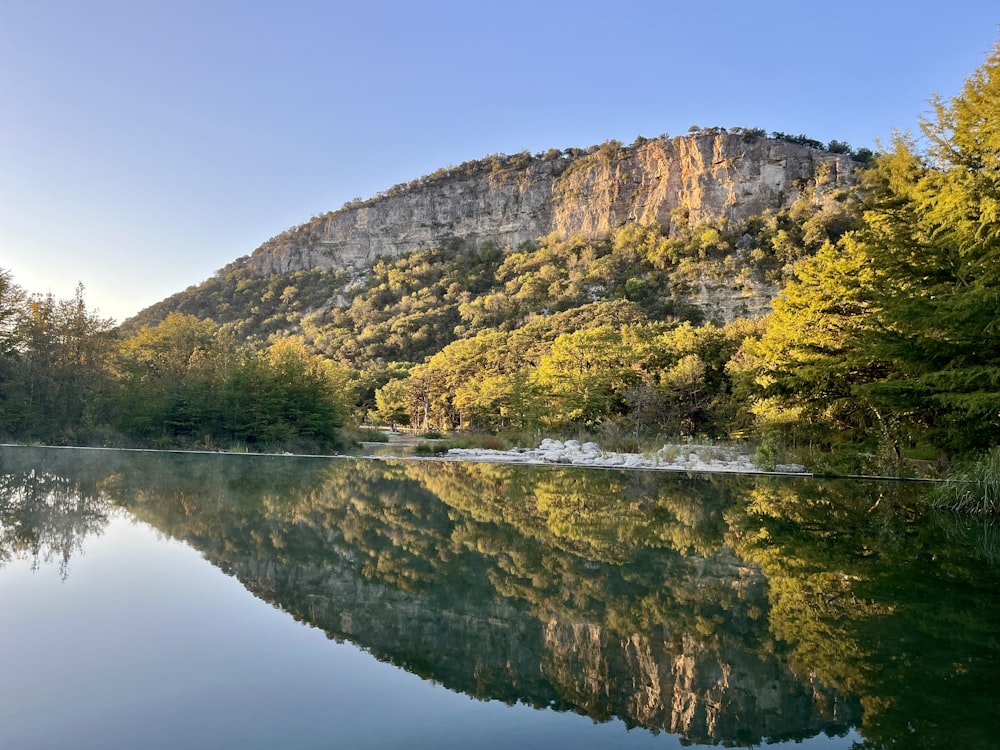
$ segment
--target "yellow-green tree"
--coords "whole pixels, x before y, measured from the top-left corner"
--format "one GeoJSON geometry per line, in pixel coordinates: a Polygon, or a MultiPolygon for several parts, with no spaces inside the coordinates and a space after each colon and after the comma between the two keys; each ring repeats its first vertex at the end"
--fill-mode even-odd
{"type": "Polygon", "coordinates": [[[561,335],[553,343],[551,353],[541,359],[537,373],[537,382],[546,404],[544,421],[552,425],[585,424],[602,421],[622,411],[622,396],[627,387],[639,381],[634,367],[636,356],[635,350],[623,348],[621,331],[608,325],[561,335]]]}
{"type": "Polygon", "coordinates": [[[800,409],[805,416],[837,428],[847,427],[880,435],[887,450],[898,454],[901,441],[925,430],[933,443],[944,449],[962,451],[995,444],[1000,437],[1000,336],[996,313],[1000,306],[1000,52],[996,49],[951,102],[934,99],[935,117],[921,125],[932,146],[921,155],[912,140],[900,135],[865,174],[860,187],[859,228],[799,266],[796,278],[775,302],[769,328],[760,341],[745,347],[746,360],[769,404],[800,409]]]}
{"type": "Polygon", "coordinates": [[[762,431],[771,431],[792,424],[800,431],[810,424],[825,425],[840,428],[866,428],[872,416],[869,406],[855,397],[855,387],[878,376],[885,369],[881,359],[870,359],[861,354],[861,336],[873,304],[871,287],[873,271],[854,238],[847,238],[836,246],[827,244],[813,257],[800,262],[795,277],[773,302],[773,311],[761,336],[747,338],[739,354],[729,362],[729,371],[743,392],[755,394],[752,408],[758,416],[762,431]]]}
{"type": "Polygon", "coordinates": [[[927,428],[931,439],[942,449],[959,451],[984,448],[1000,441],[1000,328],[996,312],[1000,309],[1000,47],[996,45],[984,64],[967,80],[959,94],[950,101],[934,100],[935,116],[921,127],[931,144],[927,154],[917,154],[911,142],[899,137],[868,180],[864,227],[860,235],[867,261],[876,269],[874,284],[876,300],[866,352],[891,358],[894,367],[883,380],[862,389],[865,396],[911,424],[927,428]]]}
{"type": "Polygon", "coordinates": [[[375,391],[376,408],[372,413],[372,417],[376,422],[393,426],[400,424],[404,425],[409,424],[410,420],[408,406],[406,386],[403,380],[398,378],[391,380],[375,391]]]}
{"type": "Polygon", "coordinates": [[[215,366],[234,357],[235,344],[217,335],[218,329],[214,321],[180,313],[172,313],[157,325],[145,325],[134,335],[121,342],[118,363],[121,382],[117,426],[125,434],[142,439],[180,435],[199,437],[198,432],[211,433],[215,428],[209,415],[218,415],[219,390],[225,375],[225,368],[220,372],[215,366]]]}

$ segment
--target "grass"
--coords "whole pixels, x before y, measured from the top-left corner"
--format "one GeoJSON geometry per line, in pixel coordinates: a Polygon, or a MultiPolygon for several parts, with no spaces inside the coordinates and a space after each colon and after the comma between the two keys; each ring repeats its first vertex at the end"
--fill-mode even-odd
{"type": "Polygon", "coordinates": [[[355,442],[378,442],[385,443],[389,441],[389,438],[384,431],[378,429],[365,427],[357,427],[347,431],[349,438],[355,442]]]}
{"type": "Polygon", "coordinates": [[[453,438],[442,439],[437,437],[428,438],[426,434],[421,437],[433,440],[436,442],[418,443],[414,449],[415,455],[424,456],[439,455],[447,453],[451,448],[478,448],[494,450],[508,450],[511,446],[502,438],[497,436],[485,434],[465,435],[453,438]]]}
{"type": "Polygon", "coordinates": [[[994,448],[976,461],[957,470],[949,476],[936,489],[933,496],[934,507],[961,514],[979,516],[995,516],[1000,514],[1000,448],[994,448]]]}

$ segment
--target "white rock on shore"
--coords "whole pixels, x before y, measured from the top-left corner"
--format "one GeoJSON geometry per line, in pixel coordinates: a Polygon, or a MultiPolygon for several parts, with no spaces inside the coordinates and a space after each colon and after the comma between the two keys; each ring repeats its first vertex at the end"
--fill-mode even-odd
{"type": "MultiPolygon", "coordinates": [[[[695,445],[668,445],[651,454],[622,453],[602,450],[596,443],[588,442],[582,444],[575,440],[561,441],[547,438],[535,449],[515,449],[507,451],[453,448],[445,455],[446,459],[492,462],[535,464],[553,464],[615,468],[646,469],[705,472],[759,473],[764,471],[754,464],[750,457],[735,447],[695,445]]],[[[806,468],[796,465],[788,465],[776,469],[783,473],[802,473],[806,468]]]]}

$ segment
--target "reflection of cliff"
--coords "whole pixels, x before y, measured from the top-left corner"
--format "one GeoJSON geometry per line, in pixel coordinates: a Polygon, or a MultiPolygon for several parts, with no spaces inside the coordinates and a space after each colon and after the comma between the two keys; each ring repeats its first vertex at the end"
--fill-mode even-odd
{"type": "Polygon", "coordinates": [[[678,733],[696,741],[737,741],[755,743],[765,737],[770,739],[804,737],[846,728],[859,714],[857,705],[841,705],[831,692],[821,691],[812,696],[798,680],[772,658],[763,658],[739,644],[718,644],[697,636],[685,635],[678,642],[664,641],[660,635],[635,634],[625,639],[592,625],[551,623],[545,628],[545,671],[564,695],[586,708],[592,716],[620,715],[628,723],[678,733]],[[629,680],[608,679],[613,674],[631,675],[629,680]],[[625,714],[615,713],[626,707],[625,714]]]}
{"type": "Polygon", "coordinates": [[[350,640],[379,658],[472,696],[581,712],[599,721],[618,716],[627,724],[683,734],[693,741],[751,744],[860,726],[866,747],[994,747],[1000,728],[996,623],[1000,618],[1000,574],[995,555],[955,545],[955,528],[928,520],[913,503],[916,486],[778,481],[477,465],[0,448],[0,554],[68,558],[114,511],[112,499],[168,535],[185,540],[264,599],[337,639],[350,640]]]}
{"type": "MultiPolygon", "coordinates": [[[[738,636],[682,634],[663,623],[648,633],[622,633],[597,621],[536,620],[516,601],[469,602],[460,591],[432,589],[418,593],[402,591],[352,573],[349,565],[307,569],[279,565],[255,559],[240,561],[227,558],[213,561],[232,571],[250,590],[338,640],[354,642],[378,658],[472,696],[580,712],[600,721],[621,718],[626,724],[678,733],[699,742],[811,735],[837,727],[836,720],[857,719],[857,707],[843,708],[830,693],[815,695],[772,655],[759,655],[738,636]]],[[[749,583],[761,594],[762,579],[749,583]]]]}
{"type": "Polygon", "coordinates": [[[474,593],[469,601],[458,592],[436,590],[416,592],[404,591],[364,577],[350,561],[332,561],[307,568],[277,564],[256,558],[241,559],[219,558],[212,561],[229,568],[251,592],[282,607],[296,618],[321,629],[332,639],[354,643],[380,659],[474,697],[543,706],[569,707],[539,670],[541,625],[525,613],[524,608],[505,601],[484,601],[474,593]]]}
{"type": "Polygon", "coordinates": [[[699,741],[806,735],[833,726],[834,712],[779,661],[767,625],[765,580],[721,543],[726,492],[697,481],[648,475],[430,463],[379,463],[360,461],[327,466],[314,485],[289,485],[285,494],[265,482],[253,495],[237,494],[228,504],[208,491],[199,501],[185,493],[187,507],[181,515],[173,502],[146,502],[134,511],[166,532],[192,541],[219,567],[236,575],[250,590],[338,640],[350,640],[383,660],[478,698],[576,710],[603,721],[617,716],[630,725],[679,732],[699,741]]]}
{"type": "Polygon", "coordinates": [[[808,736],[858,721],[859,709],[796,673],[784,662],[784,645],[771,634],[767,579],[724,544],[735,484],[650,474],[467,465],[257,457],[137,454],[118,463],[100,486],[161,532],[187,541],[256,595],[336,639],[350,641],[381,659],[471,696],[580,712],[600,721],[618,717],[629,725],[678,733],[698,742],[759,742],[764,738],[808,736]]]}

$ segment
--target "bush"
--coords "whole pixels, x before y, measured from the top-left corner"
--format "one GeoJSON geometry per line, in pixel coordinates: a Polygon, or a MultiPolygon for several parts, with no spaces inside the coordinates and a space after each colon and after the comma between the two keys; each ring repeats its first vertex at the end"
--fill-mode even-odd
{"type": "Polygon", "coordinates": [[[464,435],[443,440],[438,433],[427,433],[421,437],[430,439],[435,442],[423,442],[416,445],[413,452],[417,455],[423,456],[444,455],[452,448],[465,449],[477,448],[491,450],[506,450],[510,448],[510,444],[502,437],[488,434],[478,434],[464,435]]]}
{"type": "Polygon", "coordinates": [[[413,454],[417,456],[432,456],[443,455],[452,446],[446,446],[440,443],[422,443],[424,442],[416,444],[413,448],[413,454]]]}
{"type": "Polygon", "coordinates": [[[773,470],[777,464],[781,462],[784,454],[784,439],[782,433],[775,431],[770,431],[764,435],[754,454],[753,460],[756,465],[762,469],[767,470],[773,470]]]}

